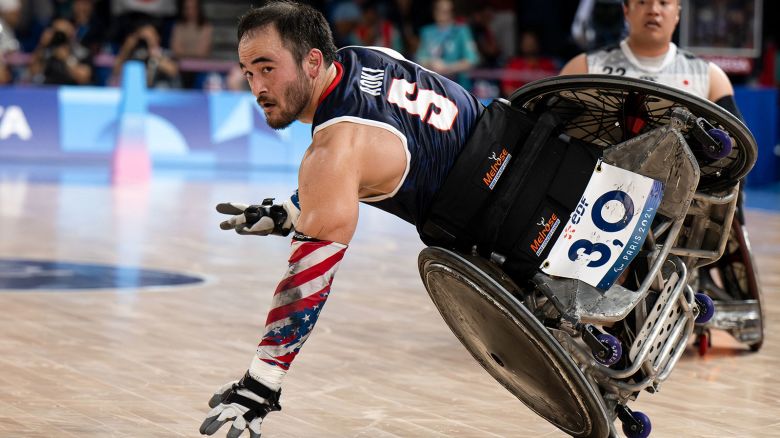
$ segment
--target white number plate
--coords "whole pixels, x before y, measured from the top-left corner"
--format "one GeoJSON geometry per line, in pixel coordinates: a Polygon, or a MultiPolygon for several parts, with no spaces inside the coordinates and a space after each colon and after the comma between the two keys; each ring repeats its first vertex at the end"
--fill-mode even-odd
{"type": "Polygon", "coordinates": [[[641,248],[648,232],[663,194],[663,184],[650,178],[600,162],[593,173],[583,196],[541,267],[542,271],[551,275],[578,279],[602,290],[607,290],[625,270],[641,248]]]}

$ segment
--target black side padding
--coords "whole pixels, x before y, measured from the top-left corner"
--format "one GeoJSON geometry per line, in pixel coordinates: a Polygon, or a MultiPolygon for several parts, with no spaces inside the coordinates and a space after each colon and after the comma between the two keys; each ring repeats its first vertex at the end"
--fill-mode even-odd
{"type": "MultiPolygon", "coordinates": [[[[498,234],[511,208],[520,199],[524,199],[519,196],[522,190],[528,187],[531,182],[536,188],[540,185],[531,180],[536,172],[532,172],[533,168],[538,165],[537,160],[541,151],[547,149],[548,139],[560,122],[559,116],[552,112],[545,112],[539,118],[530,134],[525,140],[522,150],[522,156],[512,164],[510,172],[503,182],[486,211],[480,225],[483,230],[483,237],[480,243],[484,247],[491,247],[499,238],[498,234]]],[[[545,194],[541,190],[535,189],[540,196],[545,194]]],[[[532,205],[536,203],[528,203],[532,205]]]]}
{"type": "Polygon", "coordinates": [[[497,100],[487,106],[433,202],[426,221],[422,228],[421,237],[427,245],[451,245],[457,240],[464,241],[474,240],[477,235],[472,226],[472,220],[486,208],[486,204],[508,166],[517,160],[525,160],[517,155],[524,140],[533,128],[535,121],[522,110],[511,106],[503,101],[497,100]]]}

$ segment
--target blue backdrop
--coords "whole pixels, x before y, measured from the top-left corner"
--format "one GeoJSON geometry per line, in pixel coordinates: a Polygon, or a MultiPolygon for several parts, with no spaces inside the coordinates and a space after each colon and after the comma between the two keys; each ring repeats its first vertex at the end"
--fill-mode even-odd
{"type": "MultiPolygon", "coordinates": [[[[146,143],[154,165],[217,166],[226,165],[253,168],[280,168],[296,169],[310,141],[310,126],[295,122],[286,130],[276,131],[268,127],[260,108],[249,93],[231,92],[141,90],[145,93],[147,110],[144,120],[146,143]]],[[[83,163],[89,161],[108,162],[117,140],[121,90],[117,88],[64,86],[40,88],[0,88],[0,160],[53,160],[83,163]]],[[[748,179],[748,185],[760,185],[780,180],[780,162],[776,153],[778,142],[778,95],[776,89],[738,88],[736,94],[738,104],[759,145],[759,159],[748,179]]]]}

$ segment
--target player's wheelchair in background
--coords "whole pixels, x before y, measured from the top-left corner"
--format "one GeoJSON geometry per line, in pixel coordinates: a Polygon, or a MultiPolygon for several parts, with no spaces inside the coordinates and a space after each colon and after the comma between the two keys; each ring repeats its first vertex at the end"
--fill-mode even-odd
{"type": "Polygon", "coordinates": [[[432,207],[430,218],[420,232],[428,246],[419,255],[419,268],[425,287],[447,324],[475,359],[500,383],[528,407],[566,433],[579,437],[617,436],[614,420],[619,419],[627,437],[646,437],[652,428],[647,416],[626,406],[644,390],[653,393],[669,376],[694,334],[721,323],[738,338],[757,349],[763,337],[761,303],[745,235],[735,218],[740,182],[756,161],[756,143],[746,127],[723,109],[686,93],[646,81],[587,74],[536,81],[516,91],[508,101],[491,103],[481,120],[432,207]],[[727,318],[712,317],[716,311],[725,309],[727,318]]]}

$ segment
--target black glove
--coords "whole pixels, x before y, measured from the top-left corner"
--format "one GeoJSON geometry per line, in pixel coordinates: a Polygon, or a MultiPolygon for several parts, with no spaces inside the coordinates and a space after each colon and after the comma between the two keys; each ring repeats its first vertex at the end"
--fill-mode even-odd
{"type": "Polygon", "coordinates": [[[270,234],[285,236],[293,229],[300,213],[297,191],[289,199],[280,204],[273,204],[274,198],[266,198],[261,205],[249,205],[237,203],[219,203],[216,208],[219,213],[234,215],[229,219],[220,223],[220,228],[224,230],[234,229],[237,233],[245,235],[259,235],[264,236],[270,234]]]}
{"type": "Polygon", "coordinates": [[[269,412],[282,410],[279,404],[280,390],[275,392],[261,383],[253,379],[247,372],[240,381],[231,382],[221,387],[209,400],[210,411],[200,427],[200,434],[212,435],[225,423],[232,420],[232,425],[227,434],[227,438],[238,438],[245,429],[249,430],[250,438],[257,438],[261,436],[260,429],[263,419],[269,412]]]}

